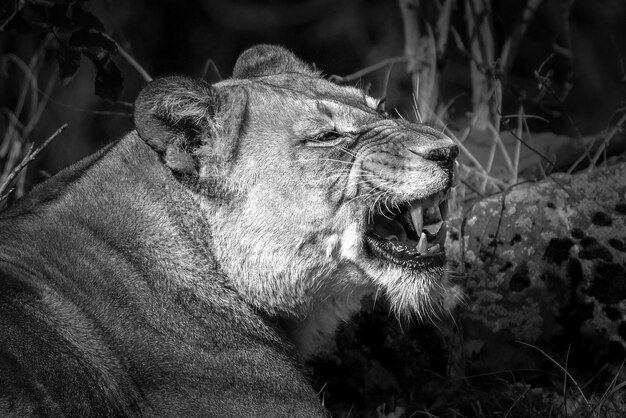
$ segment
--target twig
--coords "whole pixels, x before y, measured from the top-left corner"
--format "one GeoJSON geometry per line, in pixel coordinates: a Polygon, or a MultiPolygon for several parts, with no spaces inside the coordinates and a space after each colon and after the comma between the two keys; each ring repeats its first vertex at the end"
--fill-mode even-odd
{"type": "Polygon", "coordinates": [[[152,81],[152,78],[146,70],[118,43],[116,42],[119,54],[137,71],[146,82],[152,81]]]}
{"type": "Polygon", "coordinates": [[[43,96],[42,100],[38,103],[37,107],[31,113],[29,122],[25,127],[22,133],[22,136],[25,140],[30,134],[40,120],[43,113],[45,109],[51,94],[52,90],[56,84],[57,78],[55,74],[51,74],[45,89],[42,95],[43,96]]]}
{"type": "MultiPolygon", "coordinates": [[[[567,374],[565,374],[563,380],[563,398],[565,406],[565,410],[567,411],[567,374]]],[[[563,370],[567,370],[571,345],[568,348],[565,361],[565,366],[564,364],[563,370]]]]}
{"type": "Polygon", "coordinates": [[[502,154],[508,169],[515,178],[515,169],[506,149],[504,145],[500,135],[496,128],[490,123],[487,126],[490,131],[491,131],[496,143],[498,146],[502,154]]]}
{"type": "MultiPolygon", "coordinates": [[[[0,32],[2,32],[7,24],[13,19],[19,10],[23,7],[23,3],[17,2],[18,1],[14,2],[14,8],[6,19],[4,23],[0,26],[0,32]]],[[[8,6],[4,6],[7,7],[8,9],[8,6]]]]}
{"type": "Polygon", "coordinates": [[[437,19],[436,30],[437,34],[436,49],[438,57],[443,56],[445,52],[450,31],[450,23],[452,10],[455,6],[456,0],[444,0],[444,4],[443,4],[439,13],[439,18],[437,19]]]}
{"type": "MultiPolygon", "coordinates": [[[[550,85],[550,75],[542,76],[541,72],[544,66],[545,66],[553,56],[552,54],[541,63],[539,68],[535,72],[535,77],[540,84],[542,92],[550,94],[559,104],[562,113],[566,118],[576,134],[576,138],[582,145],[586,156],[591,160],[590,150],[585,147],[582,135],[572,116],[565,109],[565,105],[562,99],[550,85]]],[[[541,98],[536,97],[531,101],[538,102],[541,98]]]]}
{"type": "MultiPolygon", "coordinates": [[[[526,117],[522,119],[524,129],[526,130],[528,139],[526,142],[523,141],[521,135],[517,140],[527,147],[537,153],[539,152],[535,150],[529,144],[534,143],[531,130],[528,125],[527,119],[526,117]]],[[[544,179],[548,177],[544,168],[540,161],[537,161],[537,164],[542,175],[544,179]]],[[[553,168],[554,164],[548,159],[548,160],[553,168]]],[[[539,153],[542,159],[546,157],[539,153]]]]}
{"type": "MultiPolygon", "coordinates": [[[[118,111],[98,110],[94,110],[71,105],[62,102],[55,99],[51,97],[48,97],[50,103],[59,106],[66,108],[72,111],[83,112],[92,115],[113,116],[117,116],[132,117],[133,114],[132,111],[133,104],[125,102],[119,101],[114,104],[118,105],[123,106],[130,110],[127,112],[118,111]]],[[[44,92],[40,90],[41,93],[46,93],[44,92]]]]}
{"type": "Polygon", "coordinates": [[[626,112],[619,120],[615,126],[611,129],[600,146],[591,160],[590,165],[587,172],[590,172],[594,168],[601,155],[603,151],[605,151],[609,143],[616,134],[622,129],[622,125],[626,122],[626,112]]]}
{"type": "MultiPolygon", "coordinates": [[[[5,178],[8,176],[12,168],[16,166],[19,162],[22,154],[23,145],[21,141],[19,136],[16,136],[17,140],[10,142],[8,148],[4,156],[4,162],[5,166],[0,175],[0,179],[5,178]]],[[[12,136],[16,133],[12,132],[12,136]]]]}
{"type": "Polygon", "coordinates": [[[522,39],[524,37],[529,24],[543,0],[528,0],[524,9],[521,20],[514,29],[510,37],[506,40],[501,52],[501,66],[503,74],[508,74],[510,68],[517,55],[517,51],[522,39]]]}
{"type": "Polygon", "coordinates": [[[470,183],[466,180],[464,179],[462,179],[460,180],[462,184],[469,188],[477,194],[480,198],[484,198],[485,197],[484,193],[470,183]]]}
{"type": "Polygon", "coordinates": [[[386,66],[395,64],[396,63],[405,62],[409,59],[403,55],[398,57],[391,57],[369,66],[362,69],[352,74],[345,76],[331,75],[328,80],[337,83],[345,83],[353,81],[359,79],[365,75],[378,70],[386,66]]]}
{"type": "MultiPolygon", "coordinates": [[[[518,177],[519,165],[521,150],[521,141],[516,141],[515,149],[514,154],[514,163],[513,180],[513,184],[516,184],[518,181],[518,177]]],[[[520,104],[518,112],[519,116],[517,120],[517,137],[522,138],[523,134],[524,116],[524,109],[522,104],[520,104]]]]}
{"type": "Polygon", "coordinates": [[[471,62],[473,62],[477,67],[483,69],[482,65],[473,55],[467,48],[463,43],[463,41],[460,35],[457,30],[453,27],[451,27],[450,30],[453,36],[457,48],[461,54],[471,62]]]}
{"type": "Polygon", "coordinates": [[[466,94],[464,93],[459,93],[453,97],[442,107],[440,107],[438,112],[437,113],[437,118],[441,120],[443,119],[444,115],[446,115],[450,107],[455,103],[458,98],[466,94]]]}
{"type": "MultiPolygon", "coordinates": [[[[550,122],[549,120],[540,116],[536,115],[528,115],[524,114],[522,115],[523,119],[536,119],[546,123],[549,124],[550,122]]],[[[502,119],[509,119],[513,118],[517,119],[521,117],[519,113],[515,114],[506,114],[501,116],[502,119]]]]}
{"type": "Polygon", "coordinates": [[[593,139],[588,149],[583,143],[583,148],[584,152],[573,162],[565,173],[567,174],[571,174],[575,171],[579,164],[580,164],[584,161],[583,160],[587,159],[591,160],[592,157],[589,154],[589,150],[591,150],[594,146],[596,142],[600,140],[599,136],[598,138],[593,139]]]}
{"type": "Polygon", "coordinates": [[[549,360],[563,371],[566,377],[567,377],[571,380],[581,396],[584,401],[586,406],[589,407],[589,402],[585,395],[580,387],[577,382],[569,372],[548,354],[540,348],[531,344],[521,341],[516,341],[520,344],[533,348],[537,350],[549,360]]]}
{"type": "MultiPolygon", "coordinates": [[[[491,147],[485,168],[485,172],[491,173],[493,166],[493,162],[494,162],[497,144],[497,139],[494,135],[494,141],[491,147]]],[[[487,179],[485,178],[482,185],[482,189],[485,191],[486,189],[487,179]]]]}
{"type": "Polygon", "coordinates": [[[489,174],[480,163],[472,154],[454,134],[453,132],[448,129],[446,129],[448,135],[457,145],[460,149],[470,160],[475,167],[479,170],[479,174],[489,181],[493,187],[497,190],[502,190],[495,183],[504,183],[496,179],[492,178],[489,174]]]}
{"type": "Polygon", "coordinates": [[[437,36],[435,34],[430,24],[427,20],[421,28],[419,23],[425,20],[421,17],[420,0],[399,0],[401,14],[404,32],[404,51],[408,60],[407,71],[411,76],[416,103],[416,111],[419,115],[418,119],[430,120],[437,106],[439,91],[437,75],[437,58],[439,54],[437,42],[437,37],[444,32],[447,38],[449,24],[446,20],[446,13],[440,14],[439,19],[436,24],[437,36]]]}
{"type": "Polygon", "coordinates": [[[416,116],[416,120],[421,124],[423,124],[423,121],[419,107],[418,99],[419,95],[419,88],[420,84],[419,73],[418,71],[415,75],[416,80],[414,83],[415,87],[415,91],[412,95],[413,104],[415,116],[416,116]]]}
{"type": "Polygon", "coordinates": [[[0,114],[5,114],[9,122],[5,132],[3,140],[0,143],[0,158],[4,157],[8,154],[10,146],[16,141],[11,140],[15,130],[19,136],[19,132],[23,131],[24,126],[15,115],[13,112],[6,108],[0,108],[0,114]]]}
{"type": "Polygon", "coordinates": [[[404,37],[404,51],[408,61],[408,73],[414,73],[419,70],[419,53],[420,41],[419,14],[420,0],[415,1],[409,0],[399,0],[399,6],[403,23],[404,37]]]}
{"type": "Polygon", "coordinates": [[[531,387],[528,387],[522,394],[517,397],[517,398],[509,408],[504,416],[504,418],[508,418],[510,413],[514,410],[513,409],[520,400],[524,398],[531,389],[531,387]]]}
{"type": "MultiPolygon", "coordinates": [[[[549,159],[540,152],[534,148],[530,145],[514,132],[511,130],[508,131],[527,148],[534,153],[551,166],[551,168],[555,168],[555,164],[549,159]]],[[[529,133],[530,131],[526,122],[526,120],[524,117],[524,123],[526,128],[529,133]]]]}
{"type": "Polygon", "coordinates": [[[11,171],[0,187],[0,200],[5,199],[11,193],[3,194],[6,189],[13,180],[28,164],[32,162],[41,151],[54,139],[59,135],[67,128],[68,124],[66,122],[52,134],[49,138],[45,140],[43,144],[38,147],[33,151],[34,144],[31,143],[27,152],[21,162],[15,167],[11,171]]]}
{"type": "MultiPolygon", "coordinates": [[[[29,66],[17,56],[8,52],[6,56],[8,60],[12,62],[21,69],[24,75],[25,79],[24,83],[20,92],[18,103],[16,105],[15,114],[17,115],[21,114],[23,108],[26,100],[26,96],[29,90],[27,86],[30,86],[31,95],[36,98],[37,86],[37,79],[33,72],[33,63],[29,66]]],[[[35,100],[31,100],[31,107],[35,105],[35,100]]],[[[35,57],[39,55],[36,53],[35,57]]]]}
{"type": "Polygon", "coordinates": [[[479,130],[486,130],[486,122],[491,121],[497,127],[499,123],[497,119],[498,111],[498,100],[501,95],[501,89],[496,87],[499,82],[494,76],[495,50],[490,5],[487,0],[465,0],[465,12],[469,41],[469,51],[476,58],[470,62],[470,76],[472,88],[472,110],[474,122],[479,130]]]}

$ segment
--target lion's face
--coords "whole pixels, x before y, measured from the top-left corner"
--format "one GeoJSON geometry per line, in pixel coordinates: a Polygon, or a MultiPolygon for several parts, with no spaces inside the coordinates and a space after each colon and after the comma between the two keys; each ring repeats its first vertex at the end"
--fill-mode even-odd
{"type": "Polygon", "coordinates": [[[239,293],[252,304],[271,314],[306,315],[309,310],[329,299],[340,304],[350,296],[382,291],[398,313],[430,314],[449,290],[445,271],[446,195],[451,185],[456,147],[448,137],[429,127],[393,118],[378,109],[378,102],[357,89],[337,85],[323,79],[283,48],[264,46],[244,53],[237,64],[233,79],[212,86],[176,87],[181,93],[175,98],[165,92],[168,102],[154,93],[138,103],[138,114],[152,115],[154,122],[138,117],[138,131],[144,139],[165,123],[171,128],[154,147],[160,149],[169,165],[195,184],[193,188],[211,225],[213,249],[220,266],[239,293]],[[183,95],[185,87],[194,90],[183,95]]]}

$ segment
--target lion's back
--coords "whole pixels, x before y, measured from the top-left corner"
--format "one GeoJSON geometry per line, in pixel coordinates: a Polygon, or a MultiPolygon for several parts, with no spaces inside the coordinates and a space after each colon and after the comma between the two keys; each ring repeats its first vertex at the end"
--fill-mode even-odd
{"type": "Polygon", "coordinates": [[[57,260],[62,257],[66,265],[79,264],[72,261],[79,254],[59,253],[62,248],[57,241],[47,241],[45,231],[37,235],[37,227],[44,229],[42,223],[24,216],[11,217],[0,224],[0,315],[0,416],[107,416],[134,415],[131,397],[123,393],[106,393],[111,381],[121,382],[125,378],[114,370],[120,368],[94,319],[90,317],[73,302],[71,294],[63,283],[73,272],[64,271],[51,255],[57,253],[57,260]],[[107,367],[96,367],[100,360],[107,367]]]}

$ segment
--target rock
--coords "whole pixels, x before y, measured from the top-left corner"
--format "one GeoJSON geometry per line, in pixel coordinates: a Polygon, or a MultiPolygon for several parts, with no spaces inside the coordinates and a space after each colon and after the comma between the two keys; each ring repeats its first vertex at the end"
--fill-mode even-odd
{"type": "Polygon", "coordinates": [[[591,371],[598,371],[606,363],[620,363],[626,356],[626,163],[610,167],[576,175],[556,174],[541,182],[519,185],[506,192],[479,201],[463,215],[451,220],[449,257],[459,265],[459,274],[465,278],[467,308],[460,311],[464,340],[484,342],[478,353],[469,353],[480,359],[482,371],[537,366],[545,356],[518,341],[533,344],[548,353],[564,360],[571,346],[570,360],[580,357],[591,371]]]}

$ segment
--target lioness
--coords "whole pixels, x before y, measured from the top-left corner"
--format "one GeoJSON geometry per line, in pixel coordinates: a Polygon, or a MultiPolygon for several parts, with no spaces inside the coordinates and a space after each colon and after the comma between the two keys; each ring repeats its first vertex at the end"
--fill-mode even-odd
{"type": "Polygon", "coordinates": [[[325,412],[297,363],[311,354],[356,310],[363,295],[381,290],[399,315],[414,312],[425,316],[437,308],[449,290],[444,263],[446,193],[451,183],[457,149],[451,140],[432,128],[392,118],[378,108],[378,102],[358,89],[334,85],[282,47],[262,45],[246,50],[237,61],[232,79],[212,85],[184,77],[166,77],[151,82],[140,92],[135,105],[135,131],[52,177],[1,214],[0,225],[0,416],[325,416],[325,412]]]}

